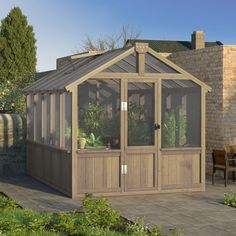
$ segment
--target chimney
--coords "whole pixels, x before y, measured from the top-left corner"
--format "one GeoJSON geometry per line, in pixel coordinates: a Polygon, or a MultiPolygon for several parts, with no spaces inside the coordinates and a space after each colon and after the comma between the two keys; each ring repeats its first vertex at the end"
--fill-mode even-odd
{"type": "Polygon", "coordinates": [[[192,35],[191,36],[191,43],[192,49],[198,49],[205,48],[205,44],[204,33],[203,31],[193,31],[192,35]]]}

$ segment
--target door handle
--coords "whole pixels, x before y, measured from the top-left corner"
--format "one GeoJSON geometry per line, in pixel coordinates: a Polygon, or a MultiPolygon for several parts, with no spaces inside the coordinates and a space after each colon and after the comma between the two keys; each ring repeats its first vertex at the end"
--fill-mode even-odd
{"type": "Polygon", "coordinates": [[[156,123],[154,125],[154,129],[157,130],[161,128],[160,124],[156,123]]]}

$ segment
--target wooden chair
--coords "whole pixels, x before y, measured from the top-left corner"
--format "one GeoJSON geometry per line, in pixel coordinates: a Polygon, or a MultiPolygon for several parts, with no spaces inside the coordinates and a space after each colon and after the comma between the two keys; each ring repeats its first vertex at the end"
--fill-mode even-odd
{"type": "Polygon", "coordinates": [[[224,171],[225,185],[225,187],[227,187],[228,179],[228,174],[229,172],[233,172],[233,180],[235,183],[235,176],[236,166],[234,162],[236,159],[233,158],[233,155],[236,154],[235,152],[232,152],[231,147],[225,147],[225,150],[213,150],[212,154],[213,160],[213,167],[212,184],[216,183],[215,182],[215,176],[216,170],[224,171]]]}

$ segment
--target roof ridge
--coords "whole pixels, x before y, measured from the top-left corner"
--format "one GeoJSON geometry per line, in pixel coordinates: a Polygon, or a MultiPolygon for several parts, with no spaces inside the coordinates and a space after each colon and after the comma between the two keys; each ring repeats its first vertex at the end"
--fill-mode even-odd
{"type": "MultiPolygon", "coordinates": [[[[173,42],[191,42],[191,40],[172,40],[158,39],[128,39],[127,42],[132,41],[158,41],[173,42]]],[[[205,41],[205,43],[222,43],[222,42],[217,40],[215,41],[205,41]]]]}

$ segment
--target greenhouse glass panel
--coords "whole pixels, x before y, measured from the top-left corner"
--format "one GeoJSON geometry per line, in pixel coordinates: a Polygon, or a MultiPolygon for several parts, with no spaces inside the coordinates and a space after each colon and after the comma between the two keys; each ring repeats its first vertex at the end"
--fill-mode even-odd
{"type": "Polygon", "coordinates": [[[45,114],[46,118],[45,125],[45,131],[46,141],[45,139],[46,144],[50,144],[51,139],[50,134],[50,96],[51,95],[47,94],[45,96],[45,114]]]}
{"type": "Polygon", "coordinates": [[[120,80],[110,79],[103,80],[95,79],[90,79],[78,86],[78,90],[79,112],[79,148],[84,148],[119,149],[120,147],[120,80]]]}
{"type": "Polygon", "coordinates": [[[72,135],[71,128],[72,114],[71,105],[72,101],[71,94],[70,92],[68,92],[64,93],[65,97],[64,95],[65,103],[64,101],[65,106],[64,111],[65,109],[65,148],[67,149],[71,149],[71,133],[72,135]]]}
{"type": "Polygon", "coordinates": [[[36,130],[36,141],[41,142],[42,140],[42,95],[38,95],[40,94],[36,95],[37,97],[37,104],[36,104],[37,114],[36,123],[37,121],[36,127],[37,125],[36,130]]]}
{"type": "Polygon", "coordinates": [[[200,147],[201,125],[201,90],[200,86],[189,80],[163,80],[162,83],[162,147],[200,147]]]}
{"type": "Polygon", "coordinates": [[[151,83],[129,83],[128,86],[128,146],[135,146],[154,145],[154,130],[153,125],[154,127],[154,85],[151,83]]]}

